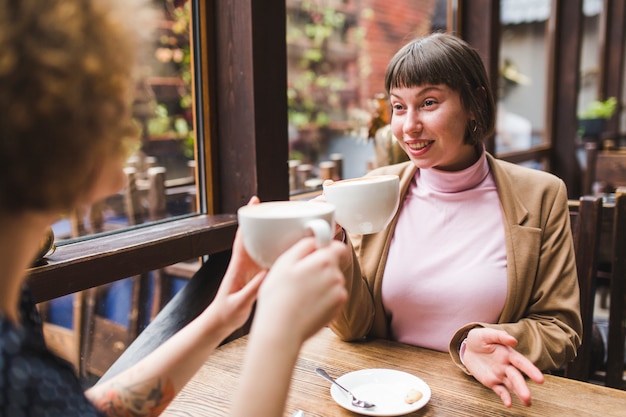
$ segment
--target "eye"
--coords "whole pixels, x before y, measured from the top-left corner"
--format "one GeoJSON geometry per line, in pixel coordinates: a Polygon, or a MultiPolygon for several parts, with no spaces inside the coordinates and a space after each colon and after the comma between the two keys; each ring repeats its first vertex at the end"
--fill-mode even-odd
{"type": "Polygon", "coordinates": [[[398,103],[392,103],[392,105],[391,105],[393,113],[399,112],[400,111],[404,109],[404,106],[402,104],[398,103]]]}
{"type": "Polygon", "coordinates": [[[437,104],[437,101],[433,99],[426,99],[425,101],[424,99],[423,106],[426,107],[431,107],[437,104]]]}

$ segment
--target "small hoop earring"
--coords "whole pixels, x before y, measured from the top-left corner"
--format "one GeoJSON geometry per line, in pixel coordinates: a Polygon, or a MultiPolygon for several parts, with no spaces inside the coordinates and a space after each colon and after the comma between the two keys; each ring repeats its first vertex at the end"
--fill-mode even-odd
{"type": "Polygon", "coordinates": [[[473,123],[473,127],[471,127],[471,131],[474,133],[476,132],[477,128],[477,122],[475,119],[471,120],[470,121],[470,125],[472,121],[473,123]]]}

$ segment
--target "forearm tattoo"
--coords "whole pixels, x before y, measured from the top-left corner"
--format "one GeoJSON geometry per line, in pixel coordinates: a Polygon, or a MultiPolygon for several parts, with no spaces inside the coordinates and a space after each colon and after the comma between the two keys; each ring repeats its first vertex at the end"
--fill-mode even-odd
{"type": "Polygon", "coordinates": [[[94,405],[111,417],[147,417],[158,416],[167,406],[175,396],[175,391],[173,385],[170,380],[164,381],[156,377],[153,381],[143,381],[131,386],[116,384],[106,388],[98,398],[92,398],[94,405]]]}

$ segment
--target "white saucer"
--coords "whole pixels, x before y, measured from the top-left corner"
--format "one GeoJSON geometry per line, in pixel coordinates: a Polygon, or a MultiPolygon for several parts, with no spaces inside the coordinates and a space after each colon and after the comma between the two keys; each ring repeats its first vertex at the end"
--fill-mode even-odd
{"type": "Polygon", "coordinates": [[[337,382],[352,392],[358,398],[376,404],[376,406],[368,409],[356,407],[351,403],[351,397],[333,383],[330,390],[332,398],[341,406],[358,414],[372,416],[399,416],[411,413],[423,407],[430,400],[431,391],[428,385],[421,379],[411,374],[397,370],[385,369],[365,369],[348,373],[338,378],[337,382]],[[405,395],[412,389],[416,389],[422,393],[421,399],[411,404],[405,402],[405,395]]]}

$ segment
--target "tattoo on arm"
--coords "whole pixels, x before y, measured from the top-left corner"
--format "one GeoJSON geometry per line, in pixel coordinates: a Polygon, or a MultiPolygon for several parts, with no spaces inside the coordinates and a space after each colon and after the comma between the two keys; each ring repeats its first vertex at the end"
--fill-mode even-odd
{"type": "Polygon", "coordinates": [[[172,383],[169,379],[163,382],[159,377],[149,381],[143,381],[131,386],[119,384],[114,384],[106,388],[99,397],[92,397],[91,400],[98,409],[104,412],[111,417],[149,417],[158,416],[167,406],[175,396],[175,391],[172,383]]]}

